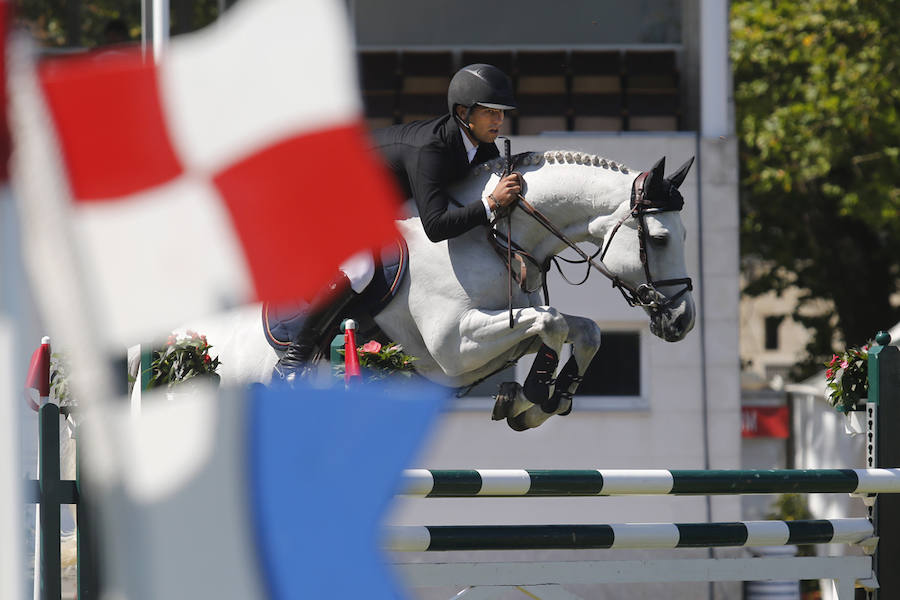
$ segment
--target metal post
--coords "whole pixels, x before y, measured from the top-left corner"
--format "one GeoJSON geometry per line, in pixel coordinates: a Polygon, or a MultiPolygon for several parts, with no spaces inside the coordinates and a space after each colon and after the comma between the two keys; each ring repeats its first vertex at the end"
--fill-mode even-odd
{"type": "Polygon", "coordinates": [[[60,510],[60,494],[59,407],[52,403],[46,403],[39,410],[40,435],[39,439],[40,483],[40,526],[41,600],[61,600],[61,561],[60,538],[61,533],[60,510]]]}
{"type": "Polygon", "coordinates": [[[168,42],[170,17],[169,12],[169,0],[141,0],[142,20],[142,50],[145,61],[151,56],[155,63],[159,61],[168,42]]]}
{"type": "MultiPolygon", "coordinates": [[[[900,428],[900,349],[890,345],[890,335],[885,332],[879,332],[876,337],[877,346],[870,349],[868,367],[869,391],[867,414],[870,425],[867,442],[867,467],[900,467],[900,443],[897,433],[900,428]]],[[[874,557],[874,572],[880,588],[870,594],[870,599],[887,600],[900,597],[900,570],[896,569],[897,558],[900,554],[900,494],[878,494],[870,513],[879,541],[874,557]]]]}
{"type": "Polygon", "coordinates": [[[143,58],[146,60],[152,55],[152,48],[154,32],[153,13],[153,0],[141,0],[141,45],[143,58]]]}
{"type": "Polygon", "coordinates": [[[169,0],[155,0],[153,3],[153,19],[154,23],[153,50],[153,57],[156,64],[160,61],[168,43],[170,24],[170,13],[169,0]]]}
{"type": "MultiPolygon", "coordinates": [[[[76,453],[76,486],[78,494],[77,519],[77,578],[78,600],[94,600],[100,597],[98,586],[99,577],[98,570],[99,565],[96,553],[96,539],[95,524],[91,510],[91,504],[86,500],[82,487],[82,459],[83,453],[77,448],[76,453]]],[[[80,439],[75,443],[80,443],[80,439]]]]}

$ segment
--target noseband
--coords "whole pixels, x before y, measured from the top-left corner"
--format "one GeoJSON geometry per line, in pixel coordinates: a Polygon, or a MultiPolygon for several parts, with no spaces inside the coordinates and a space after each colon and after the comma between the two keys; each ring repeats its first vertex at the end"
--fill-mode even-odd
{"type": "MultiPolygon", "coordinates": [[[[652,172],[646,171],[637,176],[633,183],[631,197],[631,209],[614,227],[597,261],[593,260],[597,255],[590,256],[566,236],[544,215],[527,202],[521,194],[513,207],[518,206],[548,231],[581,256],[582,261],[566,261],[571,262],[584,262],[612,281],[613,287],[619,289],[629,306],[642,307],[655,314],[668,309],[687,292],[692,290],[692,282],[689,277],[658,280],[654,280],[651,273],[646,248],[647,229],[645,221],[646,215],[672,210],[681,210],[683,203],[681,196],[668,194],[664,200],[655,202],[646,195],[645,183],[652,172]],[[603,259],[615,235],[623,223],[632,216],[637,220],[640,254],[640,258],[647,282],[635,287],[611,272],[603,263],[603,259]],[[669,298],[658,290],[658,286],[683,285],[682,289],[669,298]]],[[[516,254],[523,266],[518,278],[521,286],[525,289],[524,257],[540,268],[545,298],[547,294],[546,273],[550,264],[538,265],[537,261],[508,238],[506,247],[501,253],[497,231],[492,227],[489,232],[489,238],[500,255],[506,258],[511,280],[513,277],[510,250],[516,246],[516,254]]]]}

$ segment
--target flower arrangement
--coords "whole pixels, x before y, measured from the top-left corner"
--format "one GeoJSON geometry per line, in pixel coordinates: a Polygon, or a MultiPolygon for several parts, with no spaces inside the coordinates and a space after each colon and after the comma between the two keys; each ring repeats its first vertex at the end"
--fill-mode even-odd
{"type": "Polygon", "coordinates": [[[218,357],[214,358],[209,355],[209,351],[212,347],[207,341],[206,336],[190,330],[181,336],[170,334],[164,349],[154,350],[152,355],[148,388],[160,387],[165,386],[171,390],[174,386],[191,380],[197,377],[203,377],[217,384],[220,378],[216,371],[220,363],[218,357]]]}
{"type": "Polygon", "coordinates": [[[69,383],[69,370],[70,368],[67,356],[61,352],[54,352],[51,354],[49,375],[50,385],[50,398],[55,400],[59,406],[77,406],[77,402],[71,391],[69,383]]]}
{"type": "Polygon", "coordinates": [[[871,343],[858,348],[849,348],[842,353],[833,355],[831,360],[824,364],[827,368],[825,375],[826,379],[826,395],[830,403],[840,412],[849,412],[861,400],[868,396],[868,353],[871,343]]]}
{"type": "MultiPolygon", "coordinates": [[[[368,381],[378,381],[394,376],[399,376],[407,378],[411,378],[414,372],[413,362],[415,358],[405,354],[402,347],[397,344],[383,345],[374,339],[357,348],[360,366],[365,372],[368,381]]],[[[345,365],[341,364],[335,367],[337,375],[343,375],[345,365]]]]}

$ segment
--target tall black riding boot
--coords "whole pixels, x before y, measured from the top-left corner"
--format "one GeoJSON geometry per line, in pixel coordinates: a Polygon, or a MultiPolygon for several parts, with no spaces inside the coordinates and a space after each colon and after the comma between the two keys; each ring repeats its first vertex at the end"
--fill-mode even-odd
{"type": "Polygon", "coordinates": [[[291,381],[303,370],[316,351],[317,345],[325,334],[339,325],[340,321],[349,305],[358,295],[350,288],[350,282],[342,272],[311,302],[311,310],[298,334],[274,368],[274,377],[291,381]]]}

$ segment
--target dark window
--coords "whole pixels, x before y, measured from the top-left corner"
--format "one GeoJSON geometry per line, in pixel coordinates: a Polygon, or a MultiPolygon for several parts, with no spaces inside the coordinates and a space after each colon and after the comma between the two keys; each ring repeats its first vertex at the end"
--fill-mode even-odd
{"type": "Polygon", "coordinates": [[[577,396],[639,396],[641,392],[640,385],[641,366],[640,361],[640,334],[636,332],[603,332],[601,340],[601,345],[585,375],[585,380],[579,385],[577,396]]]}
{"type": "Polygon", "coordinates": [[[778,333],[779,327],[784,317],[782,316],[769,316],[764,319],[765,335],[765,350],[777,350],[779,346],[779,337],[778,333]]]}

